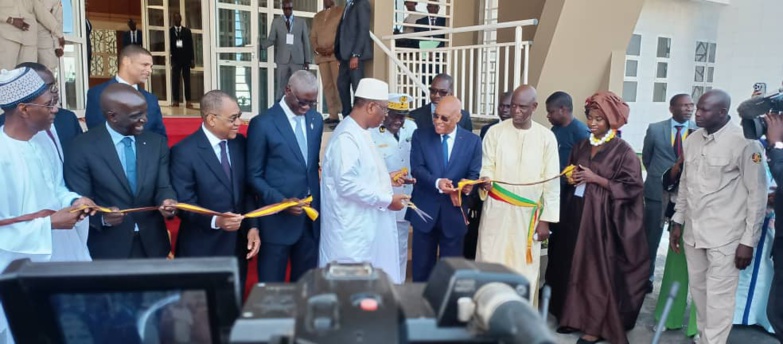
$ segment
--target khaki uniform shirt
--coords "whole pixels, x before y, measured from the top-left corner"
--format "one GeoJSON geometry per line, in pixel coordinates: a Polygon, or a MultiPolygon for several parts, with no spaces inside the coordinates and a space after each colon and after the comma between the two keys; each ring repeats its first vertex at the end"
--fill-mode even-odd
{"type": "MultiPolygon", "coordinates": [[[[315,52],[318,49],[334,49],[336,35],[338,26],[342,18],[343,6],[333,6],[332,8],[326,9],[319,12],[314,16],[310,33],[310,43],[315,52]]],[[[323,56],[316,52],[315,57],[315,63],[318,64],[326,62],[336,61],[335,55],[323,56]]]]}
{"type": "Polygon", "coordinates": [[[767,181],[763,161],[762,147],[758,141],[744,139],[742,128],[730,122],[713,134],[708,134],[705,129],[700,129],[689,136],[684,143],[684,167],[676,203],[673,221],[686,226],[682,237],[686,244],[699,248],[718,248],[736,242],[754,248],[759,239],[761,226],[764,219],[767,200],[767,181]]]}
{"type": "Polygon", "coordinates": [[[62,38],[62,24],[59,24],[52,13],[47,10],[41,0],[0,0],[0,35],[6,39],[12,41],[25,45],[37,46],[38,30],[39,23],[47,29],[62,38]],[[24,31],[20,30],[7,22],[8,17],[19,18],[23,18],[29,26],[29,31],[24,31]]]}

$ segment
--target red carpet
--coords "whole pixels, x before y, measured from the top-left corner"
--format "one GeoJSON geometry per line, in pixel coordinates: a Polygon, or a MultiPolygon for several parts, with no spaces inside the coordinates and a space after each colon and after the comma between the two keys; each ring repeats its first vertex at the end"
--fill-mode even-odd
{"type": "MultiPolygon", "coordinates": [[[[163,121],[169,140],[169,147],[174,145],[200,128],[202,122],[201,118],[173,117],[164,117],[163,121]]],[[[244,298],[246,298],[253,285],[258,281],[256,257],[255,257],[248,263],[248,273],[244,293],[244,298]]],[[[180,222],[178,218],[167,221],[167,227],[171,235],[172,253],[177,241],[177,236],[180,222]]],[[[244,124],[240,127],[239,132],[246,136],[248,126],[244,124]]]]}

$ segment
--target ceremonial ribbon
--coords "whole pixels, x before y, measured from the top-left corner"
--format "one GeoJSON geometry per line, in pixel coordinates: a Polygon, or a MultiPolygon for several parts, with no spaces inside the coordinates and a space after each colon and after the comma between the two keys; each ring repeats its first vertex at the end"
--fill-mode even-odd
{"type": "MultiPolygon", "coordinates": [[[[472,180],[464,179],[459,182],[458,183],[456,190],[451,193],[451,198],[454,206],[460,207],[465,223],[468,224],[467,216],[465,214],[461,206],[462,204],[462,192],[463,188],[469,185],[473,185],[482,184],[486,182],[491,182],[495,185],[500,184],[514,186],[530,186],[545,183],[564,176],[570,179],[576,167],[575,165],[570,165],[565,168],[558,175],[539,181],[527,183],[513,183],[495,180],[472,180]]],[[[483,200],[486,197],[482,196],[483,200]]]]}
{"type": "MultiPolygon", "coordinates": [[[[275,203],[252,211],[244,215],[245,218],[255,218],[267,216],[275,214],[287,209],[301,204],[303,209],[309,218],[314,221],[318,218],[319,213],[314,209],[310,205],[313,199],[312,196],[308,196],[307,198],[298,202],[292,201],[275,203]]],[[[198,206],[185,203],[179,203],[172,206],[177,209],[199,214],[223,217],[228,215],[198,206]]],[[[98,206],[92,207],[86,206],[82,206],[71,210],[75,212],[90,208],[105,213],[110,213],[115,212],[108,208],[98,206]]],[[[136,212],[157,210],[159,207],[144,207],[142,208],[135,208],[120,210],[116,212],[123,213],[129,213],[136,212]]]]}
{"type": "Polygon", "coordinates": [[[529,265],[533,262],[532,250],[534,233],[541,213],[543,210],[543,205],[539,202],[535,202],[515,194],[499,185],[497,182],[493,182],[492,188],[487,194],[494,199],[514,206],[521,207],[533,208],[533,213],[528,226],[527,241],[526,260],[529,265]]]}

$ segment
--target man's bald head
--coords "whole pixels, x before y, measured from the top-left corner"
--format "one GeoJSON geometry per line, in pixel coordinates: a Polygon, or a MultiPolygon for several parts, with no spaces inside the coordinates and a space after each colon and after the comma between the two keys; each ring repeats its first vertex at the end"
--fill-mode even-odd
{"type": "Polygon", "coordinates": [[[515,89],[512,97],[511,110],[512,121],[516,129],[529,129],[532,122],[532,114],[536,109],[538,104],[537,101],[537,93],[535,88],[529,85],[523,85],[515,89]]]}
{"type": "Polygon", "coordinates": [[[703,94],[699,99],[696,108],[695,121],[698,126],[705,129],[710,134],[715,132],[724,126],[729,121],[728,113],[731,103],[730,96],[724,90],[714,89],[703,94]]]}
{"type": "Polygon", "coordinates": [[[144,125],[147,121],[147,104],[146,100],[142,94],[131,86],[119,83],[115,83],[106,87],[101,95],[100,100],[101,111],[112,129],[125,136],[142,134],[144,125]]]}
{"type": "Polygon", "coordinates": [[[449,95],[441,98],[435,109],[433,116],[433,124],[437,133],[443,135],[451,133],[455,128],[457,124],[461,119],[461,112],[462,106],[461,102],[458,98],[449,95]]]}

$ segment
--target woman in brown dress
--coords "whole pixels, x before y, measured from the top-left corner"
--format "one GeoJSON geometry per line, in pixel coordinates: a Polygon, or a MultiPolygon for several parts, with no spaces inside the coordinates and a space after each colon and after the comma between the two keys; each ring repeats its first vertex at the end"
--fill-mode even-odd
{"type": "Polygon", "coordinates": [[[554,313],[559,318],[560,332],[580,331],[584,334],[577,343],[595,343],[605,339],[615,344],[629,343],[625,333],[634,326],[644,298],[649,272],[649,259],[643,222],[643,184],[640,161],[629,144],[617,137],[617,130],[627,122],[630,110],[623,100],[611,92],[600,92],[587,99],[587,124],[591,132],[590,139],[575,145],[569,163],[579,167],[569,179],[568,198],[564,214],[564,231],[552,235],[558,245],[550,260],[565,267],[563,273],[547,283],[553,284],[553,298],[561,298],[562,303],[554,313]]]}

